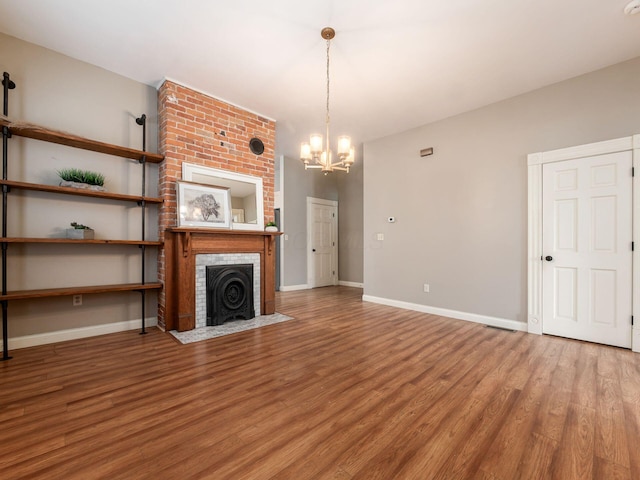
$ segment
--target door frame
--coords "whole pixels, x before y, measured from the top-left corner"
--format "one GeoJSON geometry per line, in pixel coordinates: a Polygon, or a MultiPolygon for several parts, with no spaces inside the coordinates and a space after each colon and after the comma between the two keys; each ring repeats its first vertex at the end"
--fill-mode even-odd
{"type": "Polygon", "coordinates": [[[333,285],[337,285],[339,277],[337,251],[338,253],[338,201],[329,200],[311,197],[307,197],[307,207],[306,211],[307,221],[307,240],[306,244],[307,250],[307,284],[308,288],[315,288],[315,271],[313,255],[311,243],[313,237],[312,232],[313,227],[312,216],[312,204],[319,204],[334,207],[336,212],[333,222],[334,224],[334,234],[335,244],[332,249],[332,268],[335,272],[333,285]]]}
{"type": "MultiPolygon", "coordinates": [[[[527,263],[528,275],[528,333],[542,334],[542,204],[543,197],[542,186],[542,170],[544,164],[632,150],[632,166],[639,174],[632,177],[632,205],[633,240],[640,238],[640,133],[632,136],[606,141],[538,153],[529,154],[527,158],[528,162],[528,259],[527,263]]],[[[632,329],[632,350],[640,353],[640,246],[632,252],[632,314],[635,320],[632,329]]]]}

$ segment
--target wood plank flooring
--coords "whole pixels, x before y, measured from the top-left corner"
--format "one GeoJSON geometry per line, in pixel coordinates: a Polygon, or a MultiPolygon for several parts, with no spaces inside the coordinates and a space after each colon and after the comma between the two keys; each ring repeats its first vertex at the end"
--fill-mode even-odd
{"type": "Polygon", "coordinates": [[[190,345],[180,345],[171,336],[153,328],[147,336],[127,332],[13,351],[13,360],[0,363],[0,479],[296,479],[495,479],[640,479],[640,355],[625,350],[547,336],[502,331],[467,322],[361,302],[361,289],[332,287],[307,291],[280,293],[277,297],[277,311],[296,318],[290,321],[190,345]]]}

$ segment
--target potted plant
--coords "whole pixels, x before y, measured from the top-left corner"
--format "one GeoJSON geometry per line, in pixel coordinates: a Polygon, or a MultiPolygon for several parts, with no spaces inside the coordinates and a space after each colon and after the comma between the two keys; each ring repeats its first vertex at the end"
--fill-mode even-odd
{"type": "Polygon", "coordinates": [[[272,232],[276,232],[278,231],[278,227],[276,223],[274,221],[270,221],[266,223],[265,227],[265,231],[272,232]]]}
{"type": "Polygon", "coordinates": [[[70,222],[71,228],[66,229],[66,237],[70,239],[94,239],[94,230],[87,226],[80,224],[76,222],[70,222]]]}
{"type": "Polygon", "coordinates": [[[105,178],[103,174],[96,172],[74,168],[69,168],[57,171],[57,173],[62,180],[60,186],[89,189],[97,191],[106,191],[104,184],[105,178]]]}

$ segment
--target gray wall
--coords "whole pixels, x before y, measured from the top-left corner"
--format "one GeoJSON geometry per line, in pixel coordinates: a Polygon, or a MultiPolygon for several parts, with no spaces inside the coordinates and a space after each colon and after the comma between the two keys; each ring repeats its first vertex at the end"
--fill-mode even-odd
{"type": "Polygon", "coordinates": [[[527,174],[527,154],[622,137],[640,132],[640,62],[639,58],[448,119],[365,144],[364,182],[364,295],[526,322],[527,174]],[[426,147],[434,147],[434,156],[421,158],[418,151],[426,147]],[[431,293],[423,293],[423,283],[430,283],[431,293]],[[387,216],[397,216],[397,223],[386,222],[387,216]],[[384,234],[384,241],[376,240],[376,233],[384,234]]]}
{"type": "MultiPolygon", "coordinates": [[[[135,124],[135,117],[147,113],[147,145],[150,152],[157,149],[157,102],[155,89],[96,67],[0,33],[0,71],[8,71],[18,87],[10,92],[9,119],[29,122],[106,142],[141,149],[141,128],[135,124]]],[[[137,247],[62,246],[10,245],[8,268],[8,290],[100,284],[138,282],[140,277],[140,255],[137,247]]],[[[94,199],[41,193],[13,191],[9,199],[9,236],[46,237],[61,237],[71,220],[86,224],[96,229],[96,238],[140,239],[140,210],[130,205],[104,202],[94,199]]],[[[32,140],[15,137],[9,141],[9,179],[56,185],[59,181],[55,171],[69,166],[104,172],[108,191],[139,195],[141,181],[140,168],[135,162],[32,140]]],[[[72,307],[71,297],[9,302],[9,330],[10,338],[131,320],[140,319],[140,294],[85,295],[82,307],[72,307]]],[[[147,195],[157,195],[157,166],[149,166],[147,195]]],[[[147,239],[157,239],[156,212],[152,207],[148,218],[147,239]]],[[[147,257],[147,279],[157,279],[155,253],[147,257]]],[[[158,312],[156,295],[148,295],[147,317],[155,317],[158,312]]]]}
{"type": "Polygon", "coordinates": [[[362,147],[356,152],[356,161],[352,167],[349,174],[337,173],[336,178],[338,187],[339,203],[338,220],[339,242],[339,281],[362,284],[363,280],[363,174],[364,173],[362,147]]]}
{"type": "Polygon", "coordinates": [[[281,281],[281,287],[306,285],[307,281],[306,265],[307,224],[306,213],[307,203],[307,196],[329,200],[338,200],[338,189],[335,176],[330,175],[326,176],[315,170],[305,171],[304,166],[299,160],[290,158],[284,156],[283,183],[282,190],[283,194],[282,223],[283,230],[286,237],[282,242],[282,252],[284,263],[281,281]]]}

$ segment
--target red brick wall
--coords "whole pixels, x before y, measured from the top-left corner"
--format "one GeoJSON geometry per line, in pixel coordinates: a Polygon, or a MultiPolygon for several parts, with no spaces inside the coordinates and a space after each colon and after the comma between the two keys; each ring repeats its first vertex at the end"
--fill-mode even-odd
{"type": "MultiPolygon", "coordinates": [[[[166,80],[158,91],[159,129],[159,151],[166,156],[159,169],[159,195],[165,200],[159,214],[159,238],[164,238],[164,230],[177,224],[175,181],[182,178],[182,163],[186,162],[239,173],[262,177],[263,181],[265,222],[273,219],[275,122],[172,82],[166,80]],[[264,153],[259,156],[250,152],[249,141],[254,137],[261,139],[265,147],[264,153]]],[[[158,322],[164,328],[164,291],[159,295],[158,322]]],[[[164,251],[160,251],[158,261],[158,274],[160,282],[164,282],[164,251]]]]}

